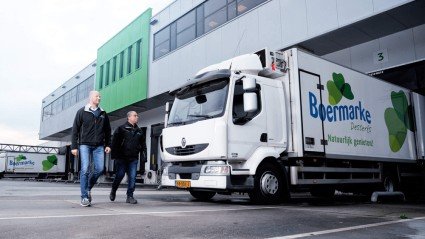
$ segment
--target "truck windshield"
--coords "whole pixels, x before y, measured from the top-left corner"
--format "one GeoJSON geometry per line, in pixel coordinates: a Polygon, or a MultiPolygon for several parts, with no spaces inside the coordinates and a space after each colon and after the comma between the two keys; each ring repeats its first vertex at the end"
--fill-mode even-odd
{"type": "Polygon", "coordinates": [[[229,79],[221,79],[201,84],[188,86],[177,92],[169,117],[169,126],[184,124],[216,117],[222,116],[224,112],[227,96],[229,81],[229,79]]]}

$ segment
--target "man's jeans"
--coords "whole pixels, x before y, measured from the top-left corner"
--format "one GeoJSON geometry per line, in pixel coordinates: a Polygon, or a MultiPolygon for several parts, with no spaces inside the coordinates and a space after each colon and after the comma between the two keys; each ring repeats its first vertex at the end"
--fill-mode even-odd
{"type": "Polygon", "coordinates": [[[136,179],[137,169],[138,160],[127,161],[125,160],[115,160],[116,172],[115,178],[113,182],[112,189],[114,191],[118,190],[119,185],[124,177],[125,173],[127,173],[128,177],[128,182],[127,197],[133,197],[133,193],[135,189],[135,183],[136,179]]]}
{"type": "Polygon", "coordinates": [[[104,166],[104,146],[96,146],[80,145],[79,149],[79,153],[81,164],[80,176],[80,180],[81,198],[88,198],[88,193],[96,183],[99,176],[103,174],[104,166]],[[93,172],[89,169],[90,165],[90,161],[92,161],[94,168],[93,172]]]}

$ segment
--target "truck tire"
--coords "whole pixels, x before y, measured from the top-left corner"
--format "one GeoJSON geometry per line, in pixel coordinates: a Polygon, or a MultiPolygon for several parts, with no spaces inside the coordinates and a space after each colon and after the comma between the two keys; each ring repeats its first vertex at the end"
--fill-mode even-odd
{"type": "Polygon", "coordinates": [[[207,201],[214,197],[216,193],[217,192],[201,191],[196,191],[190,190],[190,194],[195,198],[201,201],[207,201]]]}
{"type": "Polygon", "coordinates": [[[257,170],[254,180],[254,187],[253,191],[249,192],[249,196],[252,202],[259,204],[276,204],[282,202],[286,197],[289,193],[285,184],[286,180],[283,180],[283,176],[278,167],[268,163],[267,163],[260,166],[257,170]]]}
{"type": "Polygon", "coordinates": [[[315,197],[326,198],[332,198],[335,194],[335,188],[331,186],[314,186],[310,188],[310,194],[315,197]]]}
{"type": "Polygon", "coordinates": [[[389,192],[394,192],[399,190],[399,181],[397,175],[397,171],[394,169],[389,169],[384,168],[383,174],[383,178],[382,185],[384,191],[389,192]]]}

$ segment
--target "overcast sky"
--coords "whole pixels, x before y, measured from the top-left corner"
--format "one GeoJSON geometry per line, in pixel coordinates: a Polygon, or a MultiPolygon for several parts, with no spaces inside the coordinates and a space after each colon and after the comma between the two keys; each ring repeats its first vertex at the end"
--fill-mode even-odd
{"type": "Polygon", "coordinates": [[[154,15],[169,4],[173,0],[12,0],[0,0],[0,124],[0,143],[37,145],[44,142],[38,140],[41,106],[42,99],[47,96],[70,78],[96,59],[97,49],[149,7],[153,9],[154,15]]]}

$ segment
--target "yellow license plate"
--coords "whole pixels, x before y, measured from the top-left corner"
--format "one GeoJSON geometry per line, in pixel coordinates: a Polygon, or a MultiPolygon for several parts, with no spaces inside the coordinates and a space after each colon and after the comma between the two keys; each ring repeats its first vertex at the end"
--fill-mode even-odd
{"type": "Polygon", "coordinates": [[[176,180],[176,187],[179,188],[190,188],[191,186],[191,182],[189,181],[180,180],[176,180]]]}

